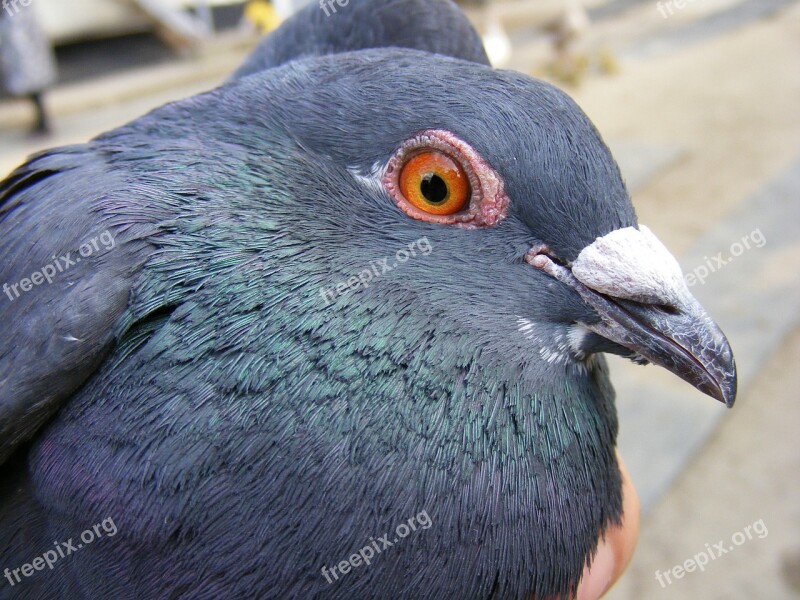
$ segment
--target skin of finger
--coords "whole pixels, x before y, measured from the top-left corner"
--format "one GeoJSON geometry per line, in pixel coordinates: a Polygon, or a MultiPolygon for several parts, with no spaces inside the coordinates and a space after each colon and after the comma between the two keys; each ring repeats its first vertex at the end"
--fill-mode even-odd
{"type": "Polygon", "coordinates": [[[617,450],[617,457],[622,477],[623,509],[622,525],[609,528],[601,541],[596,555],[590,568],[586,568],[578,589],[577,600],[596,600],[603,596],[620,577],[632,559],[638,538],[640,523],[640,507],[638,495],[623,460],[617,450]]]}

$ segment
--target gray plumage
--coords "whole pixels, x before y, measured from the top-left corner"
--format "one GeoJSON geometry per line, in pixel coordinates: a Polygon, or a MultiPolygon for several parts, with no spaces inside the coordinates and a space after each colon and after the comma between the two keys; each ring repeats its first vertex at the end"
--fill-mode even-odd
{"type": "Polygon", "coordinates": [[[573,592],[602,532],[621,518],[620,476],[614,453],[617,420],[604,359],[589,352],[610,351],[635,357],[632,350],[588,332],[577,349],[567,341],[577,322],[593,328],[605,318],[575,288],[526,263],[526,252],[543,244],[567,265],[599,237],[637,223],[619,171],[594,127],[570,99],[546,83],[484,65],[410,49],[380,49],[301,59],[239,79],[211,92],[169,105],[83,145],[46,152],[16,171],[0,186],[0,282],[18,282],[59,255],[109,231],[115,243],[0,307],[0,427],[5,463],[0,471],[0,556],[13,566],[109,516],[119,532],[89,545],[51,569],[0,591],[0,598],[283,598],[336,600],[566,597],[573,592]],[[381,184],[382,169],[405,140],[426,129],[446,129],[472,146],[501,177],[510,201],[507,218],[492,228],[467,229],[417,221],[401,211],[381,184]],[[407,537],[373,561],[329,584],[321,573],[423,510],[432,526],[407,537]],[[432,249],[327,304],[319,293],[423,238],[432,249]]]}

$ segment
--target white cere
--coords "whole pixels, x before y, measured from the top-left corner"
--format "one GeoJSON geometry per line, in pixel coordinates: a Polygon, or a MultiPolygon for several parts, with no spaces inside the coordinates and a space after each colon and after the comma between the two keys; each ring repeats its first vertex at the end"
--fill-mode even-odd
{"type": "Polygon", "coordinates": [[[617,229],[599,238],[582,250],[572,266],[572,272],[579,281],[593,290],[618,298],[649,304],[679,305],[691,297],[678,262],[668,250],[646,226],[640,224],[639,229],[632,227],[617,229]]]}

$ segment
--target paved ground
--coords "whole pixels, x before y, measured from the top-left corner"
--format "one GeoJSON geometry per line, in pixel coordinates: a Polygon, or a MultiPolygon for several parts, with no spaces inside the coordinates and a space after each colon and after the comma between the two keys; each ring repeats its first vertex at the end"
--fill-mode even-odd
{"type": "MultiPolygon", "coordinates": [[[[647,510],[639,548],[628,573],[609,597],[618,600],[678,597],[687,599],[800,598],[800,450],[795,438],[800,428],[798,399],[800,351],[800,68],[800,6],[788,0],[697,0],[665,20],[653,1],[613,0],[591,33],[590,48],[614,48],[621,68],[615,76],[590,75],[578,89],[568,89],[595,122],[618,157],[630,185],[641,221],[649,225],[678,256],[686,272],[693,272],[722,250],[731,262],[709,274],[707,283],[692,288],[730,336],[742,374],[741,396],[735,409],[727,411],[662,370],[612,360],[621,416],[621,446],[647,510]],[[753,537],[707,565],[662,588],[655,577],[723,540],[726,548],[749,526],[753,537]],[[758,229],[766,242],[731,258],[733,245],[758,229]],[[768,533],[758,538],[759,524],[761,520],[768,533]]],[[[179,62],[62,89],[50,95],[59,128],[52,140],[30,140],[23,131],[30,114],[25,104],[0,104],[0,171],[4,173],[40,147],[77,142],[137,116],[162,103],[213,87],[241,60],[238,52],[216,52],[197,62],[179,62]]],[[[516,50],[512,67],[539,73],[542,42],[524,32],[512,32],[516,50]]]]}
{"type": "Polygon", "coordinates": [[[734,410],[643,523],[641,537],[632,565],[614,590],[607,596],[609,600],[641,600],[677,598],[694,600],[779,599],[800,598],[800,511],[798,475],[800,466],[797,438],[800,427],[800,404],[797,399],[800,386],[800,329],[795,329],[740,398],[734,410]],[[678,579],[661,577],[663,585],[657,581],[656,572],[664,573],[701,553],[708,552],[709,547],[717,558],[709,559],[704,571],[694,570],[678,579]],[[726,554],[720,554],[716,547],[721,540],[726,554]],[[750,537],[744,531],[750,525],[750,537]]]}
{"type": "MultiPolygon", "coordinates": [[[[742,393],[735,409],[720,414],[702,398],[684,390],[663,372],[648,372],[614,360],[622,423],[621,447],[647,503],[640,543],[630,570],[609,597],[613,600],[664,598],[709,599],[800,598],[800,480],[798,476],[800,415],[797,366],[800,362],[800,288],[797,277],[800,254],[800,71],[787,58],[800,52],[800,11],[795,5],[770,16],[723,31],[713,21],[706,37],[662,36],[660,49],[630,33],[624,43],[626,57],[619,77],[591,80],[574,94],[610,141],[629,140],[676,149],[678,158],[633,194],[639,215],[677,254],[688,272],[758,228],[768,240],[762,248],[750,250],[710,276],[707,285],[692,288],[729,333],[743,377],[742,393]],[[704,572],[695,571],[662,587],[655,577],[723,540],[725,549],[732,546],[733,537],[762,519],[768,532],[711,561],[704,572]]],[[[643,3],[625,31],[646,31],[655,3],[643,3]]]]}

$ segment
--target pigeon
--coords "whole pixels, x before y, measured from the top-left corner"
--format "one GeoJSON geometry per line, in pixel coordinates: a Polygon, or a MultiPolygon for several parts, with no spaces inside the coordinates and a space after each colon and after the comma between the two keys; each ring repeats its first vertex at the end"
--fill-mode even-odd
{"type": "Polygon", "coordinates": [[[568,95],[541,81],[465,58],[413,48],[383,47],[290,58],[200,95],[170,104],[86,143],[39,153],[0,183],[0,564],[0,599],[223,598],[368,600],[569,598],[605,531],[622,519],[621,477],[614,449],[618,426],[605,352],[660,365],[730,407],[736,396],[736,363],[724,334],[688,291],[676,260],[647,227],[639,223],[618,167],[595,127],[568,95]]]}
{"type": "Polygon", "coordinates": [[[262,40],[257,47],[230,78],[235,80],[307,56],[319,56],[368,49],[395,47],[414,49],[489,65],[489,60],[480,37],[461,9],[451,0],[342,0],[321,0],[318,6],[314,1],[292,16],[280,27],[262,40]]]}

